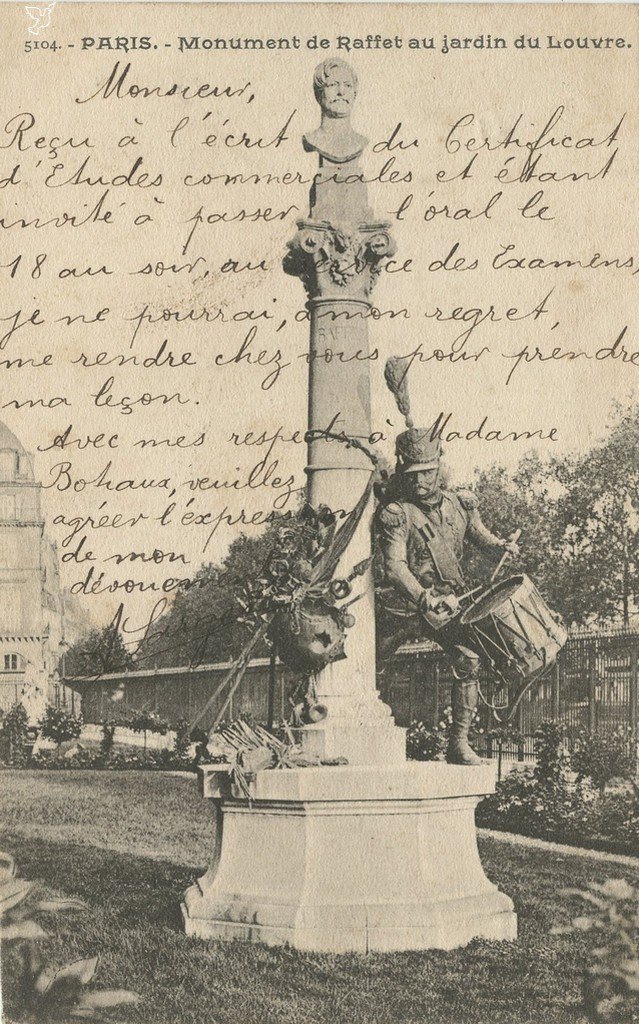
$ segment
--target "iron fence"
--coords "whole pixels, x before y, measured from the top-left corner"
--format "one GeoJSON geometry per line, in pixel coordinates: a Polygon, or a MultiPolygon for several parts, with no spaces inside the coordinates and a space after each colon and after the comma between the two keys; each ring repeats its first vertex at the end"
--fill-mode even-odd
{"type": "MultiPolygon", "coordinates": [[[[629,744],[636,746],[638,735],[638,673],[639,631],[619,630],[600,633],[582,631],[571,635],[553,668],[524,694],[512,724],[522,737],[518,742],[502,742],[502,756],[515,760],[532,760],[534,756],[534,733],[545,720],[565,724],[568,741],[572,740],[582,731],[604,734],[626,729],[629,744]]],[[[446,655],[430,644],[402,648],[393,659],[382,668],[379,679],[380,693],[392,709],[398,724],[408,726],[414,720],[436,727],[450,701],[452,674],[446,655]]],[[[499,686],[483,668],[480,674],[481,701],[479,711],[479,727],[483,730],[476,745],[482,756],[496,756],[496,741],[486,734],[498,724],[490,705],[499,703],[499,686]]]]}

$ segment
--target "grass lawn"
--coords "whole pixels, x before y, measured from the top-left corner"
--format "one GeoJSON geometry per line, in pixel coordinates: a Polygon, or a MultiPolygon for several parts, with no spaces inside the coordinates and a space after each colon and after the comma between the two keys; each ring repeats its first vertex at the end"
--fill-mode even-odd
{"type": "MultiPolygon", "coordinates": [[[[621,876],[639,885],[639,870],[509,845],[492,839],[481,839],[481,853],[488,876],[513,897],[520,921],[520,941],[513,943],[474,942],[464,949],[445,952],[332,956],[238,943],[201,942],[182,934],[179,904],[183,891],[207,865],[212,824],[209,809],[199,798],[194,780],[155,773],[4,771],[0,774],[2,832],[0,847],[14,854],[22,877],[39,881],[41,892],[78,896],[91,905],[91,912],[60,916],[45,947],[48,960],[55,964],[100,953],[99,986],[134,989],[144,997],[137,1007],[121,1009],[113,1019],[150,1024],[445,1024],[574,1024],[585,1021],[580,1011],[580,976],[589,936],[550,936],[550,927],[582,906],[561,894],[561,889],[621,876]]],[[[12,954],[4,958],[6,1010],[10,1013],[12,994],[12,954]]]]}

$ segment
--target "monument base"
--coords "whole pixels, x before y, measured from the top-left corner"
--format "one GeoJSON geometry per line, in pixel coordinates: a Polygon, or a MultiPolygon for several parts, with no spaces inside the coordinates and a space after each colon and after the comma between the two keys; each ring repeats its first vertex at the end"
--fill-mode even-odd
{"type": "Polygon", "coordinates": [[[208,939],[241,939],[324,952],[356,952],[454,948],[476,938],[515,939],[517,928],[512,901],[485,877],[478,854],[473,811],[479,799],[494,790],[495,773],[492,766],[461,767],[435,762],[410,762],[400,766],[349,766],[259,771],[252,786],[252,805],[232,791],[228,774],[214,766],[202,770],[203,795],[218,803],[218,826],[212,866],[186,893],[182,910],[187,934],[208,939]]]}

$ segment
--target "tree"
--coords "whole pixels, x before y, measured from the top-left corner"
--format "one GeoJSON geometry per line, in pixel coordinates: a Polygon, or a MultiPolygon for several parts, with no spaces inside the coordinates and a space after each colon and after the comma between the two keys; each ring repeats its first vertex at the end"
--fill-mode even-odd
{"type": "MultiPolygon", "coordinates": [[[[510,473],[503,466],[494,466],[477,474],[474,486],[482,518],[492,531],[502,537],[508,537],[517,529],[521,529],[519,559],[511,564],[511,568],[522,569],[533,578],[552,606],[563,612],[564,605],[561,581],[558,577],[557,566],[563,547],[563,523],[560,517],[558,503],[561,492],[559,460],[541,460],[537,454],[530,454],[523,457],[514,473],[510,473]]],[[[488,564],[485,556],[469,551],[468,575],[481,580],[494,571],[494,558],[488,564]]]]}
{"type": "Polygon", "coordinates": [[[54,740],[59,750],[62,743],[79,738],[82,728],[82,719],[68,712],[63,708],[58,708],[48,704],[45,713],[39,724],[43,738],[54,740]]]}
{"type": "Polygon", "coordinates": [[[569,624],[628,624],[639,590],[639,405],[623,408],[616,405],[606,438],[581,455],[543,461],[536,456],[525,456],[512,477],[500,466],[478,474],[475,485],[484,519],[498,533],[505,535],[516,525],[522,526],[520,567],[533,578],[551,607],[560,613],[569,624]]]}
{"type": "MultiPolygon", "coordinates": [[[[193,585],[187,590],[178,593],[169,610],[157,621],[136,652],[136,665],[143,667],[165,667],[231,660],[238,655],[248,638],[247,630],[238,620],[240,613],[237,597],[248,582],[260,575],[274,542],[276,532],[280,524],[274,523],[258,536],[241,535],[232,542],[226,556],[220,564],[205,564],[195,573],[193,585]]],[[[266,646],[256,650],[256,656],[267,654],[266,646]]]]}
{"type": "Polygon", "coordinates": [[[131,653],[125,646],[119,632],[112,625],[100,630],[94,629],[70,648],[61,662],[60,669],[62,675],[67,677],[88,676],[97,676],[107,673],[124,671],[132,669],[135,663],[131,653]]]}
{"type": "Polygon", "coordinates": [[[579,458],[565,461],[563,468],[565,491],[560,503],[564,529],[565,547],[563,557],[567,604],[576,619],[581,620],[588,614],[599,622],[622,621],[627,627],[639,588],[639,467],[637,456],[639,449],[639,405],[623,407],[616,405],[608,437],[579,458]]]}
{"type": "Polygon", "coordinates": [[[143,733],[143,749],[144,755],[146,758],[147,746],[147,734],[150,732],[166,735],[169,729],[169,724],[161,719],[154,712],[142,710],[134,710],[131,713],[128,723],[129,727],[135,732],[139,732],[143,733]]]}

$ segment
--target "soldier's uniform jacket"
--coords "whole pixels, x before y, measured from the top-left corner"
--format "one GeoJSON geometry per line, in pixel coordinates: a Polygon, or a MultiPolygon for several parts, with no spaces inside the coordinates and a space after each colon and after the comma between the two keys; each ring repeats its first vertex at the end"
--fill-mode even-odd
{"type": "Polygon", "coordinates": [[[415,603],[425,589],[443,593],[460,592],[464,589],[461,561],[465,539],[485,552],[503,551],[504,542],[492,534],[481,521],[477,507],[477,499],[471,490],[442,490],[440,499],[433,506],[419,506],[409,501],[392,501],[378,509],[377,522],[387,581],[405,597],[415,603]]]}

